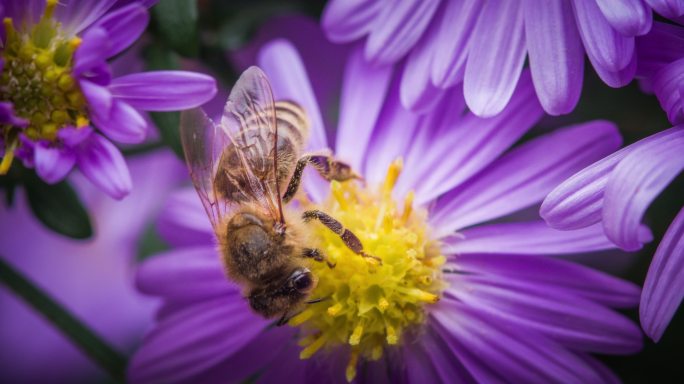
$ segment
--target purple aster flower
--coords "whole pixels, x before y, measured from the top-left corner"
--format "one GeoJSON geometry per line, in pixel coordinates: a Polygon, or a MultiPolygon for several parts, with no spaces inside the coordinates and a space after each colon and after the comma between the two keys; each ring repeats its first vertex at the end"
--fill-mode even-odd
{"type": "Polygon", "coordinates": [[[4,18],[4,33],[2,37],[0,90],[1,174],[7,173],[15,155],[28,167],[35,167],[37,174],[47,182],[54,183],[63,179],[75,165],[88,179],[113,198],[121,199],[131,190],[131,178],[122,154],[110,140],[124,144],[141,142],[147,135],[147,123],[139,111],[169,111],[195,107],[210,99],[216,92],[214,79],[206,75],[181,71],[161,71],[130,74],[113,78],[107,61],[127,48],[143,33],[149,18],[147,8],[152,2],[129,1],[121,4],[114,0],[99,1],[77,0],[59,2],[55,0],[37,1],[5,1],[0,11],[4,18]]]}
{"type": "MultiPolygon", "coordinates": [[[[337,264],[335,268],[311,261],[319,283],[311,296],[329,299],[306,307],[283,328],[252,313],[239,288],[226,279],[209,221],[194,191],[180,191],[165,207],[159,229],[175,248],[142,264],[136,279],[140,290],[163,300],[156,324],[132,359],[129,369],[130,382],[237,382],[252,377],[261,382],[342,382],[344,378],[361,382],[492,382],[605,382],[618,380],[592,353],[626,354],[640,350],[642,342],[638,327],[614,309],[635,306],[639,296],[638,286],[552,255],[583,253],[612,247],[598,225],[576,231],[554,231],[538,219],[510,221],[518,210],[534,206],[556,185],[577,170],[619,148],[622,140],[613,124],[599,121],[568,127],[513,147],[544,113],[535,96],[530,74],[524,71],[509,105],[496,117],[483,119],[466,112],[462,91],[454,87],[432,112],[418,116],[403,108],[396,92],[385,93],[372,86],[384,73],[367,66],[358,50],[347,57],[334,153],[364,175],[366,183],[325,183],[314,175],[305,182],[306,195],[299,200],[300,207],[318,207],[338,219],[361,239],[367,252],[383,259],[381,266],[353,254],[330,231],[318,224],[309,224],[324,253],[337,264]],[[491,221],[509,215],[509,222],[491,221]]],[[[275,40],[261,49],[257,62],[269,76],[276,99],[296,100],[308,112],[311,123],[309,151],[328,147],[319,104],[301,58],[289,41],[275,40]]],[[[400,88],[399,76],[392,77],[390,89],[400,88]]],[[[328,57],[326,46],[310,52],[328,57]]]]}
{"type": "MultiPolygon", "coordinates": [[[[133,286],[132,268],[137,250],[137,244],[151,217],[156,216],[164,200],[174,188],[187,178],[185,167],[168,150],[130,159],[132,178],[137,187],[122,203],[110,199],[77,173],[70,177],[92,216],[94,225],[98,227],[97,235],[87,241],[78,242],[64,238],[46,229],[32,214],[23,194],[18,194],[12,207],[0,206],[0,255],[54,297],[81,320],[119,350],[126,351],[139,341],[144,331],[151,323],[155,303],[139,294],[133,286]]],[[[0,381],[7,383],[27,383],[50,382],[63,383],[102,382],[107,376],[53,326],[9,291],[2,289],[0,295],[0,381]]]]}
{"type": "Polygon", "coordinates": [[[337,43],[365,39],[362,56],[373,65],[380,66],[406,59],[399,91],[403,105],[413,110],[423,111],[437,103],[450,87],[463,83],[466,104],[478,116],[492,116],[502,111],[509,102],[519,80],[527,55],[536,93],[545,111],[553,115],[568,113],[576,106],[582,87],[585,51],[597,74],[611,87],[625,86],[634,77],[636,66],[634,37],[648,32],[652,24],[652,9],[666,17],[675,18],[684,15],[684,3],[678,0],[649,0],[623,1],[581,0],[565,1],[561,0],[487,1],[470,0],[458,1],[420,0],[406,1],[390,6],[384,1],[359,1],[331,0],[324,11],[322,23],[329,38],[337,43]]]}

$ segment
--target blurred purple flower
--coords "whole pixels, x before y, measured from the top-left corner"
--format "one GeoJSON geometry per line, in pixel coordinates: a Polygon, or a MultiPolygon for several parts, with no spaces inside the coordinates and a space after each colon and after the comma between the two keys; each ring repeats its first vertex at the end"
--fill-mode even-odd
{"type": "MultiPolygon", "coordinates": [[[[0,207],[0,255],[48,292],[106,340],[123,352],[130,350],[139,340],[151,321],[154,303],[138,294],[133,287],[132,269],[139,239],[153,216],[157,215],[163,201],[187,176],[185,168],[169,150],[130,159],[132,177],[137,187],[125,201],[117,202],[108,198],[77,174],[72,179],[92,216],[97,236],[87,241],[72,241],[47,230],[33,216],[21,193],[12,208],[0,207]]],[[[0,297],[0,382],[8,383],[69,382],[97,382],[108,377],[51,324],[8,291],[1,289],[0,297]]]]}
{"type": "MultiPolygon", "coordinates": [[[[335,154],[358,169],[370,185],[377,185],[394,159],[401,156],[406,163],[393,191],[398,199],[414,189],[416,202],[427,210],[431,236],[440,241],[442,254],[448,256],[444,268],[458,273],[444,273],[445,290],[438,303],[423,306],[426,314],[423,330],[395,347],[384,345],[386,359],[363,365],[356,378],[360,382],[486,382],[497,381],[532,382],[617,382],[617,378],[590,353],[626,354],[638,351],[642,344],[639,328],[613,309],[635,306],[640,288],[628,282],[550,255],[583,253],[612,247],[598,225],[577,231],[554,231],[540,221],[493,223],[489,221],[537,204],[552,188],[578,169],[616,150],[622,142],[614,125],[599,121],[564,128],[515,147],[510,147],[541,118],[543,111],[536,98],[529,73],[524,71],[509,105],[496,117],[483,119],[465,111],[463,93],[455,86],[432,112],[418,117],[401,106],[396,92],[385,93],[373,86],[385,72],[365,66],[363,55],[356,50],[348,58],[343,81],[335,154]]],[[[348,366],[348,344],[302,361],[296,341],[302,335],[300,327],[272,327],[270,322],[252,314],[238,287],[227,281],[215,247],[214,234],[194,191],[184,190],[170,200],[160,221],[160,231],[176,248],[142,264],[136,280],[141,291],[163,299],[156,324],[130,363],[129,378],[133,383],[238,382],[259,373],[258,382],[341,382],[355,364],[353,358],[348,366]]],[[[288,41],[276,40],[261,48],[257,63],[269,75],[276,99],[294,100],[306,108],[313,126],[308,149],[328,147],[317,99],[300,55],[288,41]]],[[[304,185],[311,200],[321,202],[329,192],[327,184],[311,177],[304,185]]],[[[316,56],[335,55],[321,48],[309,50],[316,56]]],[[[391,90],[398,90],[400,79],[396,76],[389,80],[391,90]]]]}
{"type": "Polygon", "coordinates": [[[420,0],[404,1],[392,6],[382,1],[361,1],[331,0],[324,11],[322,23],[330,39],[337,42],[349,42],[365,38],[364,58],[373,65],[382,66],[407,58],[399,91],[403,105],[413,110],[423,111],[436,104],[447,88],[463,83],[466,103],[476,115],[486,117],[500,113],[509,102],[518,82],[527,55],[537,96],[546,112],[553,115],[568,113],[576,107],[582,87],[585,51],[597,73],[605,83],[612,87],[624,86],[634,78],[636,66],[634,37],[649,32],[652,22],[652,9],[666,17],[675,18],[684,15],[684,3],[678,0],[615,1],[595,0],[538,0],[492,1],[464,0],[458,1],[420,0]]]}
{"type": "Polygon", "coordinates": [[[144,31],[149,18],[146,6],[155,2],[130,1],[119,4],[114,0],[29,1],[17,0],[3,3],[0,12],[4,20],[3,47],[0,53],[0,67],[3,71],[0,81],[0,119],[2,130],[0,174],[7,173],[15,155],[28,167],[35,167],[38,175],[47,182],[54,183],[63,179],[76,165],[88,179],[113,198],[121,199],[132,189],[130,175],[122,154],[109,140],[129,144],[143,141],[147,133],[147,123],[139,111],[169,111],[195,107],[210,99],[216,92],[215,80],[209,76],[185,71],[160,71],[130,74],[114,78],[107,61],[129,47],[144,31]]]}

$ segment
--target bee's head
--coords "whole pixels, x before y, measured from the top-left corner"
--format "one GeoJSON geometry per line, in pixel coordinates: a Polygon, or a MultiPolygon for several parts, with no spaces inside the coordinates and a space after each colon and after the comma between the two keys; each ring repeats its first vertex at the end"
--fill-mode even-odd
{"type": "Polygon", "coordinates": [[[281,315],[295,310],[304,302],[316,285],[315,278],[308,268],[301,267],[295,269],[288,275],[286,279],[263,286],[255,288],[249,293],[249,303],[253,310],[258,313],[267,318],[271,318],[277,315],[281,315]]]}

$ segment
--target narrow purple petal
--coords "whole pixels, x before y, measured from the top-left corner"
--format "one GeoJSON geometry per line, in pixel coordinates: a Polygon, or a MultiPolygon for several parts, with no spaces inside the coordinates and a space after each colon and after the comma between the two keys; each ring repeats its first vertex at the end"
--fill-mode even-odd
{"type": "Polygon", "coordinates": [[[147,72],[130,74],[113,79],[109,88],[114,97],[121,100],[136,109],[154,111],[171,111],[188,109],[197,107],[212,99],[217,92],[216,81],[210,76],[200,73],[184,71],[153,71],[147,72]]]}
{"type": "Polygon", "coordinates": [[[473,34],[473,30],[482,10],[484,2],[477,0],[467,0],[463,1],[448,1],[439,28],[438,37],[439,53],[434,56],[432,64],[431,78],[434,84],[442,88],[447,88],[462,82],[464,76],[466,60],[473,34]]]}
{"type": "Polygon", "coordinates": [[[409,378],[409,382],[414,383],[425,382],[425,378],[433,374],[437,376],[437,380],[428,380],[427,382],[442,382],[469,383],[474,382],[474,380],[448,345],[448,343],[431,329],[420,336],[420,343],[413,343],[405,345],[402,351],[404,354],[404,361],[410,365],[406,367],[405,373],[409,378]]]}
{"type": "Polygon", "coordinates": [[[585,361],[589,365],[601,376],[600,382],[606,384],[621,384],[622,380],[609,368],[602,362],[596,359],[589,355],[585,354],[580,354],[579,357],[585,361]]]}
{"type": "Polygon", "coordinates": [[[447,292],[466,305],[502,322],[508,322],[517,325],[520,330],[533,330],[559,342],[563,345],[580,351],[616,354],[628,354],[638,352],[642,346],[642,337],[639,327],[626,317],[601,304],[569,294],[546,290],[541,285],[536,289],[524,289],[514,286],[509,286],[504,281],[499,285],[494,285],[487,279],[482,279],[477,276],[462,276],[459,280],[459,289],[453,289],[447,292]]]}
{"type": "Polygon", "coordinates": [[[596,0],[598,6],[610,25],[624,36],[631,36],[644,35],[650,30],[652,23],[652,15],[651,8],[642,0],[596,0]]]}
{"type": "Polygon", "coordinates": [[[413,135],[418,126],[419,115],[412,113],[403,107],[399,99],[399,79],[395,76],[390,87],[387,99],[384,103],[382,111],[379,116],[368,147],[362,174],[369,183],[376,183],[381,181],[385,175],[390,164],[399,157],[404,157],[412,141],[413,135]]]}
{"type": "Polygon", "coordinates": [[[565,0],[527,0],[523,3],[525,14],[525,32],[531,70],[536,92],[545,111],[553,116],[568,113],[573,110],[579,99],[582,87],[584,64],[584,52],[573,15],[571,4],[565,0]]]}
{"type": "Polygon", "coordinates": [[[466,254],[453,257],[456,263],[465,272],[489,278],[494,287],[503,281],[525,290],[552,291],[578,296],[605,305],[618,308],[627,308],[636,306],[639,300],[640,290],[637,285],[591,268],[567,261],[553,258],[527,255],[477,254],[466,254]]]}
{"type": "Polygon", "coordinates": [[[618,151],[591,165],[569,178],[550,192],[542,204],[540,210],[540,214],[551,227],[565,230],[581,228],[597,223],[601,220],[601,210],[603,206],[604,191],[609,177],[616,166],[622,160],[634,149],[635,145],[644,146],[659,146],[680,134],[676,129],[670,129],[653,135],[618,151]]]}
{"type": "MultiPolygon", "coordinates": [[[[453,112],[457,105],[447,106],[445,110],[434,110],[435,119],[441,123],[439,133],[418,150],[410,152],[414,156],[406,157],[407,171],[402,174],[397,187],[399,192],[414,188],[416,195],[416,202],[420,204],[426,203],[459,185],[490,164],[511,146],[541,118],[543,112],[535,94],[529,72],[525,70],[511,101],[500,114],[490,118],[480,118],[471,114],[463,118],[453,112]]],[[[434,130],[435,126],[426,125],[420,130],[434,130]]],[[[419,145],[414,141],[411,146],[419,145]]]]}
{"type": "Polygon", "coordinates": [[[370,139],[386,97],[393,71],[393,66],[374,68],[364,61],[361,47],[353,50],[349,56],[346,66],[341,95],[339,119],[336,141],[336,156],[347,162],[355,169],[360,169],[370,139]]]}
{"type": "Polygon", "coordinates": [[[578,230],[568,231],[561,231],[550,228],[542,220],[533,222],[508,223],[485,225],[462,231],[458,235],[446,240],[442,248],[447,252],[453,254],[478,253],[534,254],[567,254],[580,253],[615,248],[614,244],[606,238],[602,226],[598,224],[578,230]]]}
{"type": "Polygon", "coordinates": [[[684,57],[684,28],[680,26],[655,21],[651,30],[647,35],[641,36],[636,39],[636,47],[638,58],[638,63],[637,76],[646,77],[651,77],[667,65],[683,57],[684,57]]]}
{"type": "Polygon", "coordinates": [[[439,0],[408,0],[397,3],[392,6],[384,6],[377,15],[366,43],[365,58],[375,65],[382,65],[391,64],[400,59],[410,50],[423,34],[430,22],[440,2],[439,0]]]}
{"type": "Polygon", "coordinates": [[[133,357],[128,370],[128,380],[133,383],[175,383],[184,382],[196,375],[214,366],[229,357],[238,353],[262,332],[267,323],[254,315],[246,308],[245,303],[235,297],[223,297],[193,305],[162,320],[152,332],[147,335],[143,344],[133,357]]]}
{"type": "Polygon", "coordinates": [[[85,140],[92,134],[93,130],[90,126],[83,127],[79,128],[71,126],[61,128],[58,132],[57,135],[60,141],[66,146],[72,148],[77,146],[85,140]]]}
{"type": "Polygon", "coordinates": [[[684,91],[684,57],[666,66],[656,73],[652,80],[653,89],[663,109],[667,114],[669,120],[674,124],[678,124],[684,122],[684,99],[682,91],[684,91]]]}
{"type": "Polygon", "coordinates": [[[197,302],[217,297],[234,296],[236,300],[241,300],[239,288],[235,285],[230,283],[224,273],[223,268],[215,247],[210,242],[202,246],[189,247],[172,250],[145,261],[138,269],[136,277],[137,288],[143,293],[160,297],[173,301],[190,300],[197,302]]]}
{"type": "Polygon", "coordinates": [[[80,79],[79,84],[82,92],[88,104],[88,107],[93,119],[98,119],[107,120],[110,114],[113,103],[113,96],[107,88],[84,79],[80,79]]]}
{"type": "Polygon", "coordinates": [[[26,25],[33,25],[39,20],[44,11],[45,5],[45,0],[6,0],[0,5],[4,7],[4,17],[9,17],[13,19],[15,26],[26,25]]]}
{"type": "Polygon", "coordinates": [[[61,21],[64,26],[65,30],[68,34],[74,34],[78,33],[86,28],[105,14],[117,0],[104,0],[100,1],[86,0],[65,0],[59,2],[58,6],[55,10],[55,15],[57,19],[61,21]]]}
{"type": "Polygon", "coordinates": [[[482,117],[487,117],[496,115],[507,105],[512,95],[522,71],[526,50],[524,36],[524,14],[522,5],[517,1],[494,2],[486,3],[474,31],[471,46],[478,48],[470,50],[465,72],[464,85],[464,90],[466,102],[473,113],[482,117]]]}
{"type": "MultiPolygon", "coordinates": [[[[492,371],[496,372],[508,382],[599,382],[598,375],[591,368],[568,349],[542,335],[530,331],[522,338],[510,326],[501,326],[500,319],[474,309],[466,304],[452,301],[448,304],[445,300],[442,310],[433,311],[432,315],[446,331],[451,342],[461,343],[464,348],[474,352],[478,359],[492,371]]],[[[475,376],[476,380],[481,381],[479,377],[475,376]]]]}
{"type": "Polygon", "coordinates": [[[28,120],[22,118],[17,116],[14,111],[14,105],[10,102],[0,102],[0,123],[14,125],[12,126],[24,127],[28,125],[28,120]]]}
{"type": "Polygon", "coordinates": [[[574,14],[579,28],[579,32],[590,60],[595,68],[600,68],[607,72],[617,72],[628,66],[633,55],[634,49],[634,38],[623,36],[613,29],[604,16],[596,3],[596,0],[573,0],[574,14]]]}
{"type": "Polygon", "coordinates": [[[543,199],[545,195],[566,178],[592,162],[597,160],[616,150],[621,145],[621,139],[615,125],[604,121],[595,121],[559,130],[524,144],[502,157],[465,184],[440,198],[433,210],[434,215],[430,219],[431,223],[437,230],[435,236],[446,236],[459,229],[505,215],[534,204],[543,199]]]}
{"type": "Polygon", "coordinates": [[[615,168],[609,177],[606,185],[602,215],[604,228],[608,237],[620,247],[626,250],[636,250],[641,248],[644,240],[640,235],[641,220],[646,210],[651,203],[662,191],[684,168],[684,126],[679,126],[671,129],[674,133],[667,141],[654,143],[650,142],[645,143],[639,142],[632,145],[632,150],[615,168]]]}
{"type": "Polygon", "coordinates": [[[677,309],[684,298],[684,207],[671,224],[657,249],[645,280],[640,307],[640,318],[643,329],[648,336],[655,341],[659,341],[677,309]]]}
{"type": "Polygon", "coordinates": [[[107,53],[110,48],[110,41],[106,31],[102,28],[93,28],[84,35],[81,43],[76,50],[74,54],[74,62],[73,73],[77,76],[88,75],[96,67],[106,66],[107,53]]]}
{"type": "Polygon", "coordinates": [[[636,73],[637,65],[637,57],[636,52],[634,52],[628,65],[624,68],[615,72],[606,70],[606,69],[600,66],[594,66],[597,73],[604,82],[611,87],[616,88],[622,87],[628,84],[633,80],[636,73]]]}
{"type": "Polygon", "coordinates": [[[34,147],[35,165],[36,171],[41,178],[49,184],[53,184],[63,180],[73,167],[76,161],[76,157],[72,149],[51,147],[40,143],[34,147]]]}
{"type": "Polygon", "coordinates": [[[419,41],[416,46],[409,54],[401,78],[400,94],[402,105],[411,110],[418,113],[429,111],[438,103],[444,94],[443,90],[433,85],[431,80],[430,71],[431,65],[437,53],[442,54],[438,46],[439,42],[437,38],[438,24],[434,22],[427,30],[419,41]]]}
{"type": "Polygon", "coordinates": [[[109,42],[107,47],[106,56],[111,57],[119,53],[128,47],[139,38],[144,31],[149,20],[149,16],[146,8],[138,4],[134,3],[118,9],[106,15],[93,24],[93,28],[101,28],[106,31],[109,38],[109,42]]]}
{"type": "Polygon", "coordinates": [[[207,217],[201,202],[195,190],[191,188],[187,188],[176,192],[169,198],[159,217],[157,228],[161,236],[170,244],[177,247],[194,246],[212,244],[215,240],[215,236],[210,222],[207,217]]]}
{"type": "Polygon", "coordinates": [[[98,114],[93,115],[93,121],[99,130],[103,132],[108,137],[115,141],[122,143],[138,143],[143,141],[147,134],[147,123],[140,113],[136,111],[133,107],[120,100],[114,99],[109,116],[105,117],[98,114]]]}
{"type": "Polygon", "coordinates": [[[354,0],[333,0],[328,2],[322,14],[321,23],[329,39],[334,42],[339,43],[349,42],[357,39],[370,32],[378,13],[382,8],[382,1],[354,0]]]}
{"type": "Polygon", "coordinates": [[[677,0],[645,0],[656,12],[665,17],[672,19],[677,18],[684,15],[684,2],[677,0]]]}
{"type": "Polygon", "coordinates": [[[121,199],[129,193],[132,187],[131,177],[125,161],[121,153],[113,144],[103,137],[94,133],[84,142],[76,153],[77,157],[76,159],[79,169],[90,181],[107,194],[116,199],[121,199]]]}

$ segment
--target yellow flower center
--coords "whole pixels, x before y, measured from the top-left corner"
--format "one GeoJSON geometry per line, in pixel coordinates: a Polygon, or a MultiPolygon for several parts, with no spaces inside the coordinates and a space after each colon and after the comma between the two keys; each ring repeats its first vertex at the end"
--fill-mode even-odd
{"type": "MultiPolygon", "coordinates": [[[[65,37],[61,31],[61,25],[52,18],[58,0],[48,0],[45,11],[39,22],[32,26],[15,27],[13,19],[5,18],[3,22],[7,37],[5,46],[1,53],[4,63],[4,67],[0,76],[0,100],[12,102],[16,115],[27,120],[29,125],[22,131],[31,139],[55,140],[59,128],[69,125],[74,126],[84,126],[88,124],[85,99],[76,81],[72,75],[73,55],[81,40],[77,37],[65,37]]],[[[0,174],[6,173],[11,164],[13,152],[17,145],[20,128],[0,124],[0,131],[5,144],[5,155],[0,166],[0,174]]]]}
{"type": "Polygon", "coordinates": [[[317,207],[338,220],[362,240],[365,252],[381,259],[382,263],[354,254],[335,234],[320,224],[314,224],[316,233],[321,240],[321,248],[331,262],[337,265],[331,269],[324,263],[312,263],[311,268],[318,277],[318,284],[311,297],[328,299],[318,304],[310,305],[290,321],[290,325],[299,326],[303,331],[301,358],[307,359],[322,348],[348,344],[352,349],[346,373],[347,380],[352,381],[356,374],[356,366],[359,356],[371,360],[380,359],[386,347],[401,344],[403,331],[422,325],[425,318],[425,305],[437,302],[444,287],[440,267],[445,261],[437,242],[430,239],[424,210],[413,209],[413,195],[409,194],[401,207],[394,200],[390,194],[401,170],[401,160],[397,160],[390,167],[384,183],[378,188],[364,188],[354,183],[331,183],[331,195],[325,203],[317,207]]]}

